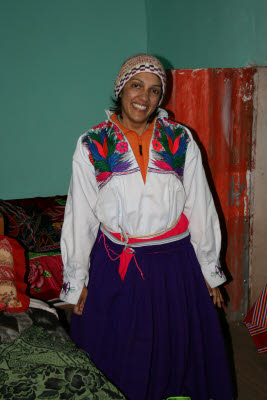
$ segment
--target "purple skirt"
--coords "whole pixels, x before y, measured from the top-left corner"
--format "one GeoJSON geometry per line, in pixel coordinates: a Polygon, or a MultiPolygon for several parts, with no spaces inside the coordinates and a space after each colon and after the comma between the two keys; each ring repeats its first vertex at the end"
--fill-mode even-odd
{"type": "MultiPolygon", "coordinates": [[[[162,400],[172,396],[190,396],[192,400],[232,400],[232,390],[223,339],[216,311],[205,284],[202,273],[189,237],[167,244],[135,248],[137,262],[144,275],[143,280],[133,258],[130,263],[123,282],[118,274],[119,260],[112,261],[108,255],[100,231],[91,255],[91,265],[87,299],[82,316],[72,314],[71,325],[71,337],[78,346],[88,352],[93,362],[121,391],[130,400],[162,400]]],[[[122,252],[123,246],[114,243],[105,236],[105,242],[113,256],[122,252]]]]}

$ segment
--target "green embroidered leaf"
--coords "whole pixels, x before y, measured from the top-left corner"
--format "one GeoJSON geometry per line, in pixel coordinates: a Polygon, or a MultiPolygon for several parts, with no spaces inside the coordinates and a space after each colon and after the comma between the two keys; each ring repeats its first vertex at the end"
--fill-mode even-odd
{"type": "Polygon", "coordinates": [[[37,261],[33,264],[36,265],[38,268],[39,264],[39,261],[37,261]]]}
{"type": "Polygon", "coordinates": [[[174,132],[174,140],[179,136],[184,133],[184,129],[181,127],[175,127],[174,132]]]}
{"type": "Polygon", "coordinates": [[[34,287],[34,290],[38,293],[39,293],[41,289],[36,287],[34,287]]]}
{"type": "Polygon", "coordinates": [[[48,271],[44,270],[43,275],[43,276],[47,277],[51,277],[52,276],[48,271]]]}
{"type": "Polygon", "coordinates": [[[185,163],[185,154],[181,154],[183,155],[178,156],[175,158],[174,159],[173,164],[173,168],[176,169],[178,167],[182,167],[185,163]]]}
{"type": "Polygon", "coordinates": [[[172,156],[172,153],[169,147],[169,144],[168,139],[166,134],[164,134],[160,139],[159,137],[159,141],[164,148],[167,153],[172,156]]]}
{"type": "Polygon", "coordinates": [[[101,144],[101,142],[100,135],[94,132],[89,134],[90,139],[94,140],[101,144]]]}
{"type": "Polygon", "coordinates": [[[109,166],[107,162],[102,160],[100,161],[95,161],[95,164],[94,165],[96,170],[100,170],[102,172],[107,171],[111,171],[109,166]]]}
{"type": "Polygon", "coordinates": [[[111,135],[110,134],[107,138],[107,143],[108,151],[107,158],[108,158],[115,152],[116,148],[117,140],[116,142],[115,136],[111,135]]]}

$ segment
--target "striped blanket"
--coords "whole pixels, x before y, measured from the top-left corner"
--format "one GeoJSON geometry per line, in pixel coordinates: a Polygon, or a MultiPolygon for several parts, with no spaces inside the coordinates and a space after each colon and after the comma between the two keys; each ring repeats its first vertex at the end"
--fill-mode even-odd
{"type": "Polygon", "coordinates": [[[245,323],[251,335],[254,342],[259,353],[263,353],[267,352],[267,286],[266,284],[259,297],[249,312],[244,320],[245,323]]]}

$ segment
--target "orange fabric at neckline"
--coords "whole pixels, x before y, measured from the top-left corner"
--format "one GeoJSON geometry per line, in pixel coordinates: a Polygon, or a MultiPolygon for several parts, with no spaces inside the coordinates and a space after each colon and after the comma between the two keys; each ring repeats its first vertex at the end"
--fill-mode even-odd
{"type": "Polygon", "coordinates": [[[148,126],[140,137],[136,132],[129,129],[123,126],[118,120],[118,116],[115,113],[111,115],[111,119],[120,129],[123,133],[127,139],[132,149],[137,162],[140,168],[142,176],[144,183],[146,182],[146,177],[149,159],[149,152],[150,144],[154,129],[154,125],[156,118],[148,126]]]}

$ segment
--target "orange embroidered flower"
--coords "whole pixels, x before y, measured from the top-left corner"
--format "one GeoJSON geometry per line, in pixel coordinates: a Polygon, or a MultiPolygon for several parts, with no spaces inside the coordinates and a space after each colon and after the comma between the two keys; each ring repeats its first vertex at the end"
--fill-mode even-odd
{"type": "Polygon", "coordinates": [[[159,151],[163,148],[161,144],[157,139],[153,139],[152,143],[154,150],[159,151]]]}
{"type": "Polygon", "coordinates": [[[121,132],[117,132],[116,135],[118,140],[122,140],[124,137],[122,133],[121,132]]]}
{"type": "Polygon", "coordinates": [[[159,131],[155,131],[154,137],[157,139],[159,139],[160,135],[160,132],[159,131]]]}

